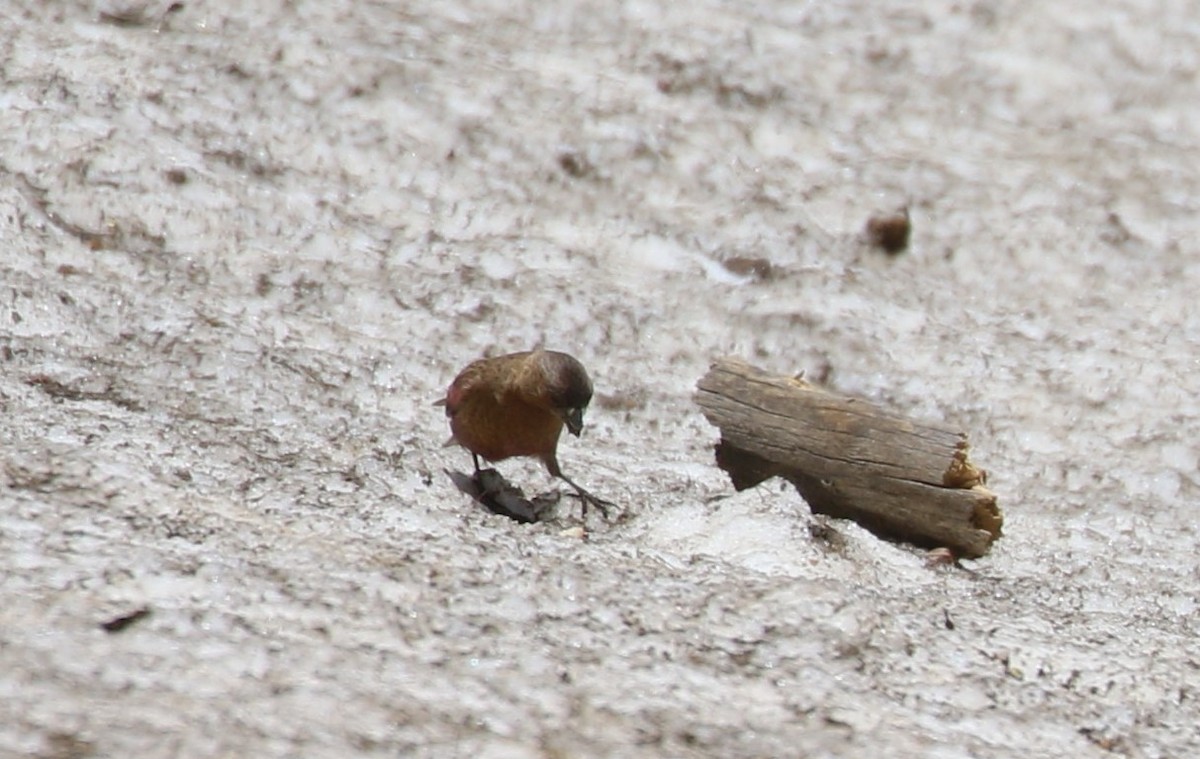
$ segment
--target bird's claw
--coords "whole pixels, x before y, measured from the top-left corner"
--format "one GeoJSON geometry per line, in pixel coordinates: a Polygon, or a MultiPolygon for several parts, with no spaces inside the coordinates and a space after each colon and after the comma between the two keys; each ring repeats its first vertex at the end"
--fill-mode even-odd
{"type": "Polygon", "coordinates": [[[615,503],[598,497],[581,488],[576,488],[577,492],[572,495],[579,498],[582,504],[582,518],[586,521],[589,506],[593,506],[600,511],[605,520],[609,519],[609,507],[616,507],[615,503]]]}

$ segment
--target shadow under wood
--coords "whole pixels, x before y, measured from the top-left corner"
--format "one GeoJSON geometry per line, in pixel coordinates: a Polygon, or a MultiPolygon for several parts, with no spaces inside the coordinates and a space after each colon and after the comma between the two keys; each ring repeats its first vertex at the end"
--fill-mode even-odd
{"type": "MultiPolygon", "coordinates": [[[[729,475],[736,491],[746,490],[776,476],[783,478],[794,486],[814,514],[821,514],[836,518],[853,520],[879,537],[897,542],[907,542],[923,548],[946,548],[951,541],[963,556],[976,557],[987,551],[990,540],[971,541],[965,546],[945,536],[955,531],[961,519],[955,514],[947,514],[933,524],[923,508],[920,515],[914,515],[913,509],[895,508],[889,513],[880,512],[881,502],[894,503],[895,494],[875,498],[871,507],[865,507],[859,499],[873,497],[861,487],[847,487],[833,480],[825,479],[782,467],[721,440],[716,447],[716,463],[729,475]]],[[[994,501],[984,497],[968,518],[971,529],[996,537],[1000,536],[1000,523],[995,514],[994,501]]],[[[895,483],[891,489],[910,492],[898,494],[907,497],[938,500],[933,487],[917,483],[895,483]]]]}

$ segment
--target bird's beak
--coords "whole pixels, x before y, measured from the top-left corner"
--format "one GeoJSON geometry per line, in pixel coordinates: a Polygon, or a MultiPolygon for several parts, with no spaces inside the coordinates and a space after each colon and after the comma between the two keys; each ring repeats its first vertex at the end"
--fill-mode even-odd
{"type": "Polygon", "coordinates": [[[564,415],[564,421],[569,432],[576,437],[580,436],[583,426],[583,408],[573,408],[567,410],[564,415]]]}

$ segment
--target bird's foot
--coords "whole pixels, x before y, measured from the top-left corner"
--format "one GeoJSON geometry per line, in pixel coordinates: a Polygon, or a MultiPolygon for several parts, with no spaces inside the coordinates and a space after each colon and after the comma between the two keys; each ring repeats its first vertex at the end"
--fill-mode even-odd
{"type": "Polygon", "coordinates": [[[597,497],[579,486],[574,486],[576,491],[573,495],[581,500],[582,508],[582,519],[586,522],[588,510],[589,506],[593,506],[600,511],[605,520],[609,519],[609,507],[616,507],[616,503],[597,497]]]}
{"type": "Polygon", "coordinates": [[[513,486],[494,468],[476,469],[472,478],[484,495],[497,495],[506,492],[514,492],[523,497],[521,490],[513,486]]]}

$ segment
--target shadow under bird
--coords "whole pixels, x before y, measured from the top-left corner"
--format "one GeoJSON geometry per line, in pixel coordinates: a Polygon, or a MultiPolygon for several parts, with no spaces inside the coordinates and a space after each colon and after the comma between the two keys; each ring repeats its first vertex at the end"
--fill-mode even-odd
{"type": "Polygon", "coordinates": [[[481,492],[487,493],[495,488],[488,473],[495,470],[481,470],[479,459],[495,462],[514,457],[529,456],[540,460],[551,475],[569,484],[582,501],[582,513],[585,520],[589,505],[596,506],[607,518],[610,502],[594,496],[563,473],[557,459],[557,446],[563,427],[578,438],[583,428],[583,415],[593,395],[592,383],[583,365],[571,355],[555,351],[535,350],[475,360],[459,373],[438,405],[445,406],[452,434],[448,445],[458,444],[471,452],[475,468],[475,482],[481,492]]]}

